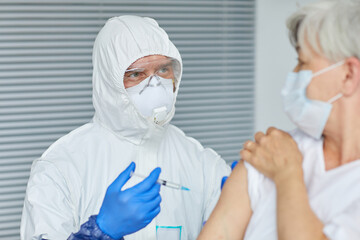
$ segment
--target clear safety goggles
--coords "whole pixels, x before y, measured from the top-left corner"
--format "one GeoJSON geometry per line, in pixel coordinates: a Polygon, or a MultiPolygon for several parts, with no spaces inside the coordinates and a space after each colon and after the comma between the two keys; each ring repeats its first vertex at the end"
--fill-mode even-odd
{"type": "Polygon", "coordinates": [[[175,87],[180,74],[180,63],[176,60],[172,58],[159,55],[152,55],[140,59],[136,61],[125,71],[124,78],[124,82],[127,82],[129,86],[134,86],[145,80],[153,77],[158,78],[167,79],[171,79],[175,87]]]}

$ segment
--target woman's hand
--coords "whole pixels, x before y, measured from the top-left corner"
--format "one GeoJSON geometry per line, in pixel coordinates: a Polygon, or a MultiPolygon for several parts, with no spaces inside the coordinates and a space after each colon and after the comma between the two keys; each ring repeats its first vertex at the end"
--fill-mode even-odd
{"type": "Polygon", "coordinates": [[[289,134],[276,128],[270,127],[265,134],[261,132],[257,132],[255,135],[255,141],[247,141],[244,145],[244,149],[240,151],[241,158],[249,163],[259,171],[271,179],[276,183],[287,179],[292,176],[302,177],[302,155],[298,148],[296,143],[289,134]]]}
{"type": "Polygon", "coordinates": [[[324,225],[318,218],[310,206],[305,183],[303,178],[302,161],[303,157],[298,148],[296,143],[288,133],[274,128],[269,128],[266,133],[259,132],[255,134],[255,142],[249,141],[244,144],[244,148],[240,153],[242,158],[249,163],[266,176],[273,180],[276,185],[276,200],[277,204],[276,209],[278,236],[279,239],[327,239],[323,232],[324,225]]]}

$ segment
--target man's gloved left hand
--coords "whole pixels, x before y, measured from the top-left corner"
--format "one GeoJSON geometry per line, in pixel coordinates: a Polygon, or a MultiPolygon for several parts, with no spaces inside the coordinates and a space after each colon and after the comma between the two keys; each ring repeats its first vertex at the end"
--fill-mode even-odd
{"type": "MultiPolygon", "coordinates": [[[[222,190],[223,186],[225,183],[228,177],[226,176],[225,176],[222,178],[221,187],[222,190]]],[[[234,161],[231,165],[231,169],[233,170],[236,165],[237,165],[238,161],[234,161]]]]}

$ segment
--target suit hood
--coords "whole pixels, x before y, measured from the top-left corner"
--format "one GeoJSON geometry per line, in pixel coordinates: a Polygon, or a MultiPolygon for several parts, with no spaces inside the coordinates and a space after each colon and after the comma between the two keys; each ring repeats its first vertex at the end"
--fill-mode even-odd
{"type": "Polygon", "coordinates": [[[166,127],[174,116],[175,110],[175,103],[181,79],[182,67],[182,61],[178,50],[170,40],[165,31],[161,28],[155,20],[147,17],[131,16],[122,16],[109,19],[97,35],[94,45],[93,52],[93,103],[95,110],[94,118],[93,120],[114,133],[120,138],[124,138],[134,143],[139,144],[143,138],[151,128],[161,129],[166,127]],[[138,59],[150,55],[163,55],[175,59],[179,64],[180,69],[176,84],[176,88],[172,110],[167,115],[164,121],[160,124],[156,124],[148,118],[143,117],[131,101],[124,86],[123,81],[124,74],[127,68],[138,59]]]}

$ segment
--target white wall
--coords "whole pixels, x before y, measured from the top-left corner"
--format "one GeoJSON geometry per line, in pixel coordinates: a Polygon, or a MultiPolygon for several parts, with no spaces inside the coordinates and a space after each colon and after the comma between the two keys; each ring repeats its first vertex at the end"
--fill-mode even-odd
{"type": "Polygon", "coordinates": [[[256,24],[256,67],[255,88],[256,92],[255,101],[255,120],[255,131],[265,131],[269,126],[273,126],[287,130],[294,128],[294,126],[283,112],[282,103],[280,93],[283,84],[286,78],[287,73],[295,67],[297,56],[288,39],[288,35],[285,23],[288,16],[297,9],[297,3],[304,5],[308,3],[315,2],[315,0],[257,0],[256,4],[257,9],[256,24]]]}

